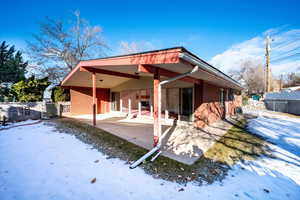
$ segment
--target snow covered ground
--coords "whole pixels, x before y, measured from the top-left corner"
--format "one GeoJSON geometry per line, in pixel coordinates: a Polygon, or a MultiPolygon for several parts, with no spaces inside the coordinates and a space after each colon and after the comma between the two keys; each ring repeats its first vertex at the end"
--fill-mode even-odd
{"type": "Polygon", "coordinates": [[[145,173],[139,167],[133,170],[129,169],[125,162],[118,159],[106,159],[106,156],[94,149],[89,145],[83,143],[71,135],[55,132],[53,128],[43,123],[27,126],[21,126],[5,130],[0,130],[0,200],[19,199],[25,200],[40,199],[137,199],[256,199],[300,199],[300,120],[286,117],[268,118],[261,116],[250,121],[249,129],[253,132],[264,136],[277,145],[270,146],[274,151],[275,158],[262,157],[258,160],[236,165],[222,182],[216,182],[211,185],[198,186],[194,183],[190,183],[185,186],[153,178],[145,173]],[[93,178],[97,178],[95,183],[90,183],[93,178]]]}

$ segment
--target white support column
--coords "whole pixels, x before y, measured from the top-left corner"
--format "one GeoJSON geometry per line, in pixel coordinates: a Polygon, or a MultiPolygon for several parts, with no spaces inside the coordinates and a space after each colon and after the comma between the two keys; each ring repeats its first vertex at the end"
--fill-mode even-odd
{"type": "Polygon", "coordinates": [[[152,119],[153,115],[153,99],[152,101],[153,95],[153,91],[154,90],[150,89],[150,116],[152,119]]]}
{"type": "Polygon", "coordinates": [[[138,106],[138,115],[141,116],[141,101],[139,101],[138,106]]]}
{"type": "Polygon", "coordinates": [[[169,106],[168,101],[169,91],[167,87],[165,90],[165,100],[164,98],[165,104],[165,109],[166,109],[164,113],[165,113],[165,120],[168,120],[169,116],[168,107],[169,106]]]}
{"type": "Polygon", "coordinates": [[[138,98],[139,102],[138,103],[138,116],[141,116],[141,92],[139,89],[138,96],[139,94],[138,98]]]}
{"type": "Polygon", "coordinates": [[[131,112],[131,99],[129,97],[128,102],[128,113],[130,116],[131,112]]]}
{"type": "Polygon", "coordinates": [[[169,114],[168,110],[165,110],[165,120],[168,120],[169,116],[169,114]]]}
{"type": "Polygon", "coordinates": [[[226,89],[225,102],[225,117],[229,115],[229,101],[228,103],[229,97],[229,89],[226,89]]]}
{"type": "Polygon", "coordinates": [[[153,117],[153,106],[151,102],[150,109],[150,117],[153,117]]]}
{"type": "Polygon", "coordinates": [[[123,110],[122,99],[120,97],[120,111],[122,114],[123,110]]]}

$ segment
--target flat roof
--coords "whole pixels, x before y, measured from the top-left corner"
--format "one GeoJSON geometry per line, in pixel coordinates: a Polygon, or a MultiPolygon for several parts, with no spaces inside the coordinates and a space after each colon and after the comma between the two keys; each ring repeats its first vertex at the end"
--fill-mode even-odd
{"type": "MultiPolygon", "coordinates": [[[[242,87],[239,82],[229,76],[217,68],[213,66],[199,57],[195,54],[189,51],[185,48],[181,46],[177,46],[175,47],[167,48],[148,51],[146,51],[135,53],[127,54],[112,56],[104,57],[100,58],[83,60],[79,62],[75,68],[65,76],[64,80],[61,82],[62,84],[69,79],[76,70],[78,70],[79,65],[81,64],[81,65],[89,63],[95,63],[99,61],[101,63],[105,62],[109,63],[110,59],[111,61],[117,59],[124,59],[137,56],[137,57],[142,56],[140,57],[151,55],[164,53],[166,52],[167,53],[177,51],[181,53],[185,53],[191,56],[197,60],[198,60],[211,68],[213,72],[212,73],[216,76],[224,79],[224,78],[228,80],[234,84],[238,87],[242,89],[242,87]]],[[[93,66],[102,66],[96,64],[93,66]]],[[[138,64],[136,63],[130,63],[133,64],[138,64]]],[[[147,64],[149,63],[145,63],[143,64],[147,64]]],[[[164,64],[166,63],[162,63],[160,64],[164,64]]],[[[155,63],[158,64],[160,63],[155,63]]]]}

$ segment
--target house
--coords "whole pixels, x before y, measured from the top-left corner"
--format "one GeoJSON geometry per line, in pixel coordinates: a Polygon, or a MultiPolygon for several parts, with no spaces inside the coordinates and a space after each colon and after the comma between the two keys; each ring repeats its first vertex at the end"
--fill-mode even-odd
{"type": "Polygon", "coordinates": [[[291,88],[286,88],[280,92],[276,92],[266,93],[265,96],[264,100],[265,108],[272,111],[288,113],[296,115],[300,115],[300,92],[299,87],[289,87],[291,88]]]}
{"type": "Polygon", "coordinates": [[[90,114],[94,126],[97,122],[96,115],[114,112],[126,113],[130,117],[134,117],[147,116],[153,119],[154,146],[157,144],[161,135],[161,119],[176,119],[180,121],[184,121],[191,122],[195,127],[202,128],[208,125],[235,113],[235,108],[241,105],[239,95],[242,89],[241,85],[230,77],[182,47],[175,47],[173,48],[163,49],[132,54],[80,61],[76,67],[67,75],[61,83],[63,87],[70,88],[71,100],[71,114],[75,116],[77,115],[90,114]]]}

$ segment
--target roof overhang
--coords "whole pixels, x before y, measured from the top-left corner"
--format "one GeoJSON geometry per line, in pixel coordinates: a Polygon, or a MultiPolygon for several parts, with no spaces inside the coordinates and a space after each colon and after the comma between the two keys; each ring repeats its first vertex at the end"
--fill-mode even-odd
{"type": "Polygon", "coordinates": [[[240,84],[225,74],[189,52],[185,49],[181,47],[166,49],[141,53],[119,56],[97,59],[92,60],[80,61],[76,67],[67,75],[61,83],[62,86],[78,86],[91,87],[91,77],[90,72],[94,72],[97,73],[97,79],[100,79],[100,82],[97,82],[97,87],[111,88],[133,78],[138,78],[141,76],[152,76],[152,70],[155,68],[160,68],[161,76],[172,77],[186,72],[192,69],[196,65],[200,66],[200,70],[188,77],[181,80],[184,81],[196,83],[198,81],[203,80],[213,84],[228,88],[231,88],[239,90],[243,89],[240,84]]]}

